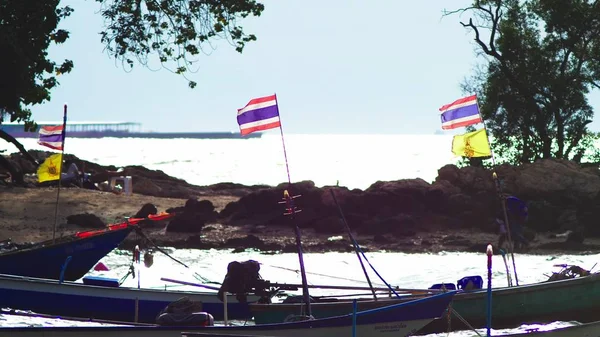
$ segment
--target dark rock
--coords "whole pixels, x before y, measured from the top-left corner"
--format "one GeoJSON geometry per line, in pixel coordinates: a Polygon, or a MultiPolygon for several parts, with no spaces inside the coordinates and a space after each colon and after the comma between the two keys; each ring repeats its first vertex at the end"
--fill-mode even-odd
{"type": "Polygon", "coordinates": [[[392,242],[389,238],[382,234],[378,234],[374,236],[373,239],[374,242],[380,244],[384,244],[392,242]]]}
{"type": "Polygon", "coordinates": [[[200,235],[191,235],[186,238],[186,243],[190,245],[197,246],[201,245],[202,244],[202,240],[200,235]]]}
{"type": "Polygon", "coordinates": [[[219,219],[225,223],[236,226],[247,225],[280,225],[285,224],[289,221],[284,215],[287,205],[279,203],[283,201],[283,194],[284,190],[289,190],[291,197],[298,196],[292,199],[295,207],[302,212],[296,214],[295,222],[300,227],[307,227],[318,218],[317,214],[322,212],[321,189],[315,187],[313,182],[309,181],[295,183],[290,186],[283,184],[271,189],[261,189],[227,205],[224,210],[220,212],[219,219]]]}
{"type": "MultiPolygon", "coordinates": [[[[306,251],[313,252],[354,252],[354,246],[348,240],[345,239],[341,240],[326,241],[321,243],[310,245],[306,247],[306,251]]],[[[366,247],[361,247],[362,250],[366,252],[370,250],[366,247]]]]}
{"type": "Polygon", "coordinates": [[[156,183],[149,179],[144,177],[136,177],[138,176],[132,178],[132,188],[134,193],[147,195],[152,196],[160,196],[164,195],[161,187],[159,187],[156,183]]]}
{"type": "MultiPolygon", "coordinates": [[[[158,213],[158,210],[155,205],[150,203],[146,203],[148,204],[143,205],[141,209],[137,212],[134,218],[145,218],[150,215],[154,215],[158,213]]],[[[138,223],[142,228],[150,227],[155,228],[164,227],[166,222],[164,221],[147,220],[143,220],[138,223]]]]}
{"type": "Polygon", "coordinates": [[[257,248],[263,245],[265,245],[264,244],[263,240],[254,235],[247,235],[246,237],[240,238],[232,238],[227,240],[224,245],[226,247],[236,247],[253,248],[257,248]]]}
{"type": "Polygon", "coordinates": [[[345,233],[346,229],[342,221],[339,217],[335,216],[331,216],[322,218],[315,221],[310,225],[315,231],[317,233],[332,234],[336,234],[345,233]]]}
{"type": "MultiPolygon", "coordinates": [[[[152,170],[139,166],[130,166],[119,168],[112,165],[106,166],[99,165],[88,161],[82,160],[71,154],[65,154],[63,158],[76,164],[80,170],[90,174],[92,183],[102,184],[113,176],[131,176],[134,193],[161,197],[184,198],[184,199],[198,197],[208,194],[213,195],[217,194],[228,195],[243,196],[266,187],[265,185],[246,186],[239,184],[225,183],[206,186],[195,186],[187,183],[184,180],[172,177],[159,170],[152,170]]],[[[20,170],[26,174],[36,174],[37,170],[37,166],[30,161],[23,157],[21,153],[13,153],[6,157],[20,170]]],[[[53,153],[46,151],[31,150],[27,152],[39,163],[42,163],[45,159],[53,153]]],[[[37,180],[33,178],[32,182],[34,183],[33,187],[37,184],[37,180]]]]}
{"type": "Polygon", "coordinates": [[[584,242],[585,238],[584,234],[583,229],[578,229],[569,233],[566,239],[566,242],[572,243],[581,244],[584,242]]]}
{"type": "Polygon", "coordinates": [[[72,224],[87,228],[105,228],[106,224],[98,217],[96,215],[87,213],[79,214],[71,215],[66,217],[67,224],[72,224]]]}
{"type": "MultiPolygon", "coordinates": [[[[501,187],[504,194],[517,196],[527,202],[529,217],[523,233],[530,240],[535,239],[535,233],[572,231],[567,243],[576,245],[587,236],[600,236],[600,172],[597,165],[583,168],[578,164],[562,160],[542,159],[530,164],[515,166],[505,164],[494,167],[499,179],[494,181],[491,170],[472,166],[460,168],[454,165],[446,165],[438,170],[438,176],[432,184],[420,179],[408,179],[392,181],[377,181],[364,191],[336,186],[316,187],[312,181],[304,181],[292,184],[284,183],[274,187],[261,185],[247,186],[227,182],[208,186],[194,186],[180,179],[171,177],[159,170],[152,170],[139,166],[118,167],[97,165],[66,154],[65,159],[70,160],[101,182],[114,175],[128,175],[133,177],[134,193],[188,199],[186,204],[166,210],[178,214],[168,224],[168,231],[200,232],[205,224],[216,223],[235,226],[248,225],[252,233],[261,234],[271,226],[291,226],[292,218],[283,215],[289,205],[282,203],[284,190],[288,190],[294,197],[293,202],[299,211],[292,220],[301,228],[311,228],[320,233],[344,235],[346,229],[341,220],[338,205],[352,230],[379,238],[390,237],[397,239],[414,236],[416,232],[431,232],[452,229],[474,229],[492,232],[499,230],[493,220],[500,205],[495,183],[501,187]],[[203,194],[240,196],[239,200],[229,204],[218,215],[211,202],[202,199],[203,194]]],[[[35,165],[17,152],[6,157],[17,169],[27,174],[26,181],[35,183],[35,165]]],[[[92,219],[71,218],[70,223],[104,227],[103,223],[92,219]]],[[[51,153],[42,151],[29,151],[33,158],[41,163],[51,153]]],[[[155,212],[151,205],[145,205],[136,216],[142,217],[155,212]]],[[[466,244],[466,239],[447,239],[446,245],[466,244]]]]}
{"type": "MultiPolygon", "coordinates": [[[[462,236],[458,235],[449,235],[444,238],[441,241],[442,244],[450,246],[473,246],[473,243],[468,239],[462,236]]],[[[483,251],[484,251],[487,246],[487,244],[486,244],[483,251]]]]}
{"type": "Polygon", "coordinates": [[[407,237],[414,236],[417,231],[418,224],[416,220],[413,216],[405,214],[400,214],[390,217],[380,218],[378,217],[374,218],[358,231],[363,234],[374,235],[383,235],[388,234],[400,237],[407,237]]]}
{"type": "Polygon", "coordinates": [[[274,243],[270,244],[266,244],[263,240],[254,235],[250,234],[244,237],[228,239],[222,246],[224,248],[234,248],[235,251],[242,252],[248,249],[255,249],[263,251],[281,250],[283,248],[279,245],[274,243]]]}
{"type": "Polygon", "coordinates": [[[213,193],[221,193],[225,195],[231,195],[241,197],[261,189],[270,188],[270,186],[264,185],[258,185],[248,186],[236,183],[224,182],[225,183],[220,183],[207,186],[207,190],[213,193]]]}
{"type": "Polygon", "coordinates": [[[154,205],[150,203],[145,203],[142,207],[134,216],[134,218],[145,218],[149,216],[150,215],[156,215],[158,212],[158,210],[155,205],[154,205]]]}
{"type": "MultiPolygon", "coordinates": [[[[468,246],[466,247],[465,251],[470,252],[477,253],[479,253],[486,254],[487,244],[474,244],[470,242],[464,246],[468,246]]],[[[494,253],[495,254],[496,254],[495,250],[494,253]]]]}
{"type": "Polygon", "coordinates": [[[536,233],[533,229],[526,227],[524,228],[523,229],[523,233],[522,231],[523,237],[528,240],[527,241],[531,242],[535,241],[536,237],[536,233]]]}
{"type": "Polygon", "coordinates": [[[205,200],[188,199],[183,207],[171,208],[168,212],[176,213],[175,217],[167,224],[167,232],[200,232],[205,224],[216,221],[218,213],[214,209],[212,202],[205,200]]]}

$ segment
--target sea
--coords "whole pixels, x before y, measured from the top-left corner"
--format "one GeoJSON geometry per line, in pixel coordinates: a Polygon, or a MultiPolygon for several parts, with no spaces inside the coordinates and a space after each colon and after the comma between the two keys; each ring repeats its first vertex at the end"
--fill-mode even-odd
{"type": "MultiPolygon", "coordinates": [[[[66,139],[64,152],[73,154],[82,159],[101,164],[118,166],[141,165],[183,179],[192,184],[201,185],[229,182],[251,185],[257,184],[276,185],[289,180],[293,182],[312,180],[317,186],[338,185],[350,188],[366,189],[376,181],[420,178],[433,183],[441,166],[459,161],[450,151],[453,136],[443,135],[311,135],[289,134],[283,139],[279,133],[265,133],[261,138],[241,139],[66,139]]],[[[140,278],[125,280],[124,285],[148,288],[197,289],[161,281],[162,277],[194,282],[193,271],[210,281],[222,282],[229,262],[252,259],[261,262],[261,277],[274,282],[300,283],[297,254],[269,254],[250,250],[235,253],[225,250],[195,250],[167,248],[168,253],[186,265],[178,264],[163,254],[156,252],[153,266],[140,268],[140,278]]],[[[371,281],[378,286],[389,284],[403,288],[426,288],[437,283],[448,282],[453,283],[466,276],[480,275],[487,281],[487,258],[485,253],[467,253],[445,252],[430,254],[410,254],[386,252],[369,252],[367,267],[371,281]]],[[[366,279],[354,253],[310,253],[304,255],[309,284],[328,284],[366,286],[366,279]]],[[[600,255],[578,255],[554,254],[545,256],[537,255],[515,254],[519,284],[528,284],[546,280],[562,264],[572,264],[594,270],[600,259],[600,255]]],[[[0,326],[37,326],[92,325],[101,323],[73,321],[49,317],[33,317],[9,314],[0,312],[0,326]]],[[[115,250],[101,261],[110,269],[103,272],[91,271],[90,273],[120,278],[127,274],[132,257],[130,251],[115,250]]],[[[493,256],[492,286],[499,287],[507,285],[506,269],[501,257],[493,256]]],[[[498,334],[522,332],[530,329],[549,330],[578,323],[574,322],[555,322],[541,325],[524,325],[513,329],[493,331],[498,334]]],[[[26,149],[48,150],[36,143],[36,139],[19,139],[26,149]]],[[[6,153],[18,152],[11,144],[0,141],[0,150],[6,149],[6,153]]],[[[328,295],[345,293],[314,289],[310,295],[328,295]]],[[[449,336],[473,336],[473,331],[452,332],[449,336]]]]}

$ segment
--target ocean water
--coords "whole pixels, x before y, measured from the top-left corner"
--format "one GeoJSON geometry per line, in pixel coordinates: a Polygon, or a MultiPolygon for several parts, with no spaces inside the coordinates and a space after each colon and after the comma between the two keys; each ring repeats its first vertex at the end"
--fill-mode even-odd
{"type": "MultiPolygon", "coordinates": [[[[74,154],[80,158],[105,165],[139,165],[159,170],[197,185],[207,185],[222,182],[275,185],[288,180],[282,141],[278,133],[268,133],[261,138],[242,140],[210,140],[188,139],[159,140],[149,139],[67,139],[64,152],[74,154]]],[[[458,160],[450,151],[452,136],[440,135],[286,135],[285,143],[291,181],[313,180],[317,186],[336,185],[364,189],[379,180],[421,178],[430,183],[434,180],[440,167],[458,160]]],[[[239,253],[211,250],[172,250],[171,254],[188,265],[191,269],[186,269],[157,252],[154,265],[141,271],[141,287],[192,289],[160,281],[161,276],[192,281],[191,271],[196,271],[207,279],[221,282],[229,262],[253,259],[261,261],[261,276],[270,281],[300,283],[297,255],[293,254],[279,254],[273,255],[250,251],[239,253]]],[[[454,282],[465,276],[480,275],[486,279],[486,255],[466,253],[410,254],[379,252],[367,253],[368,259],[389,284],[405,288],[426,288],[435,283],[454,282]]],[[[322,254],[305,254],[309,284],[367,285],[354,253],[326,253],[322,254]]],[[[562,255],[542,256],[516,254],[516,262],[520,284],[526,284],[546,280],[552,271],[559,271],[552,265],[562,263],[573,264],[590,269],[600,260],[600,255],[562,255]]],[[[93,324],[48,318],[35,318],[0,314],[0,326],[37,326],[93,324]]],[[[120,278],[126,274],[131,260],[131,252],[116,250],[102,260],[110,269],[105,275],[120,278]]],[[[493,257],[493,286],[506,286],[506,272],[501,258],[493,257]]],[[[574,323],[570,322],[556,322],[541,326],[524,326],[496,332],[503,333],[522,331],[529,328],[551,329],[574,323]]],[[[35,139],[21,139],[22,144],[28,149],[47,150],[37,144],[35,139]]],[[[11,144],[0,142],[0,150],[17,151],[11,144]]],[[[371,281],[380,286],[384,283],[370,272],[371,281]]],[[[312,295],[325,295],[332,294],[324,290],[313,290],[312,295]]],[[[124,285],[137,286],[137,280],[127,279],[124,285]]],[[[459,333],[450,336],[472,336],[472,332],[459,333]]]]}
{"type": "MultiPolygon", "coordinates": [[[[82,159],[105,165],[111,164],[116,166],[141,165],[151,169],[161,170],[170,175],[184,179],[192,184],[207,185],[222,182],[231,182],[249,185],[254,184],[276,185],[287,180],[286,155],[291,181],[313,180],[317,186],[338,184],[351,188],[365,189],[378,180],[394,180],[408,178],[421,178],[429,182],[434,180],[440,167],[458,160],[450,151],[452,135],[286,135],[284,140],[286,150],[284,155],[282,139],[278,133],[270,132],[260,138],[246,139],[118,139],[114,138],[94,139],[66,139],[65,152],[73,154],[82,159]]],[[[37,139],[19,139],[26,149],[49,150],[37,144],[37,139]]],[[[11,143],[0,142],[0,150],[5,149],[10,153],[18,151],[11,143]]]]}

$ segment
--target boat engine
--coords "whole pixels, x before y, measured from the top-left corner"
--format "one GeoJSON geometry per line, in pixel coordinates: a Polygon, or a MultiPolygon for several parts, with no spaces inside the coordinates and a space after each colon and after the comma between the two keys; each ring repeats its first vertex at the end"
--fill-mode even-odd
{"type": "Polygon", "coordinates": [[[588,276],[592,273],[591,272],[580,267],[575,265],[559,264],[555,265],[555,267],[559,267],[562,269],[558,272],[552,272],[552,274],[547,281],[548,282],[574,278],[588,276]]]}
{"type": "Polygon", "coordinates": [[[183,297],[174,302],[171,303],[158,314],[156,318],[156,324],[163,326],[214,326],[214,317],[209,313],[202,311],[202,303],[200,302],[190,300],[188,297],[183,297]]]}
{"type": "Polygon", "coordinates": [[[259,273],[260,269],[260,265],[258,261],[251,260],[241,262],[235,261],[229,263],[227,269],[227,273],[218,292],[218,297],[222,302],[225,291],[236,295],[236,299],[241,303],[247,303],[247,293],[255,293],[262,296],[267,282],[263,280],[259,273]]]}

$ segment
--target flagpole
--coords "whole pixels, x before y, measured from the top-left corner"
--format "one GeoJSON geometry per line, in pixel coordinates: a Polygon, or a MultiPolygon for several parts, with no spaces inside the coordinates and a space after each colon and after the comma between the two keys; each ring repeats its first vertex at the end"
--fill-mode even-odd
{"type": "Polygon", "coordinates": [[[516,264],[514,256],[514,245],[512,241],[511,234],[510,226],[507,213],[505,200],[503,196],[502,189],[501,185],[500,185],[497,173],[495,172],[496,168],[496,164],[494,154],[489,137],[489,133],[488,133],[484,118],[481,114],[481,110],[479,106],[478,100],[476,101],[477,109],[478,113],[482,122],[486,135],[490,149],[493,171],[492,175],[498,196],[500,197],[504,218],[509,246],[510,253],[512,261],[515,278],[515,282],[517,286],[519,285],[518,280],[517,273],[516,264]]]}
{"type": "MultiPolygon", "coordinates": [[[[301,233],[296,221],[294,221],[294,230],[299,261],[303,292],[303,297],[306,307],[307,316],[311,317],[312,316],[309,291],[303,257],[303,252],[301,242],[301,233]]],[[[274,94],[279,117],[279,125],[285,161],[288,180],[288,188],[291,188],[291,181],[289,167],[282,126],[281,117],[279,114],[279,107],[276,94],[274,94]]],[[[293,198],[286,189],[284,192],[284,197],[288,210],[287,214],[292,216],[293,221],[296,212],[298,212],[295,207],[293,198]]]]}
{"type": "Polygon", "coordinates": [[[66,129],[67,119],[67,104],[64,104],[63,125],[61,136],[62,143],[61,150],[61,159],[58,166],[58,185],[56,198],[55,209],[54,221],[53,232],[53,243],[55,243],[57,225],[58,213],[59,199],[61,186],[62,168],[62,164],[64,156],[64,149],[66,129]]]}
{"type": "Polygon", "coordinates": [[[279,109],[278,102],[276,94],[274,94],[275,98],[275,100],[278,111],[280,125],[279,125],[282,143],[284,156],[286,167],[288,181],[288,185],[291,185],[290,171],[289,168],[285,143],[284,138],[284,134],[282,128],[281,117],[279,113],[279,109]]]}

